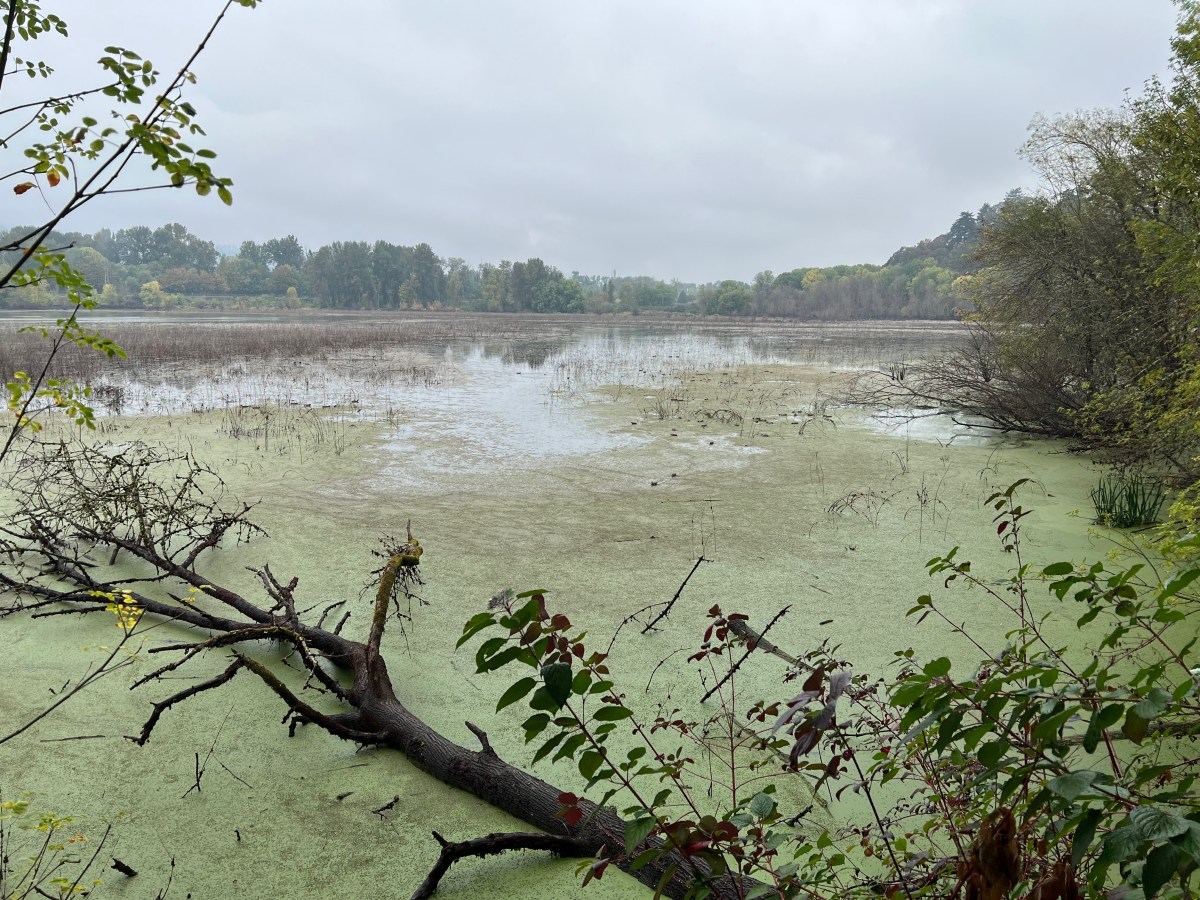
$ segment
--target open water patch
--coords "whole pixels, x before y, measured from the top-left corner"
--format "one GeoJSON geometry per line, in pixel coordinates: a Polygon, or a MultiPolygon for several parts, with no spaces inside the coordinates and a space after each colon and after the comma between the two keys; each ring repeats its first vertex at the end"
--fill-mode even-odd
{"type": "Polygon", "coordinates": [[[649,442],[649,438],[601,427],[585,409],[572,404],[551,404],[548,389],[549,371],[510,363],[477,348],[459,361],[467,375],[454,384],[422,391],[419,397],[410,396],[405,408],[406,418],[383,442],[382,448],[394,457],[384,474],[400,481],[424,481],[428,475],[455,476],[528,470],[554,460],[603,453],[649,442]]]}
{"type": "Polygon", "coordinates": [[[878,434],[886,434],[914,440],[947,446],[951,445],[960,446],[987,447],[995,446],[1007,440],[1000,432],[988,427],[985,419],[951,410],[918,410],[890,408],[847,420],[847,424],[864,428],[878,434]]]}

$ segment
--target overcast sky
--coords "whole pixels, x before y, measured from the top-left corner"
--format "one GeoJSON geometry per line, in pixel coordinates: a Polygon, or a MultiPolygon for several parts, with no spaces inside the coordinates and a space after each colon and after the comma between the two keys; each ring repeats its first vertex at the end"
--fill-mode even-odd
{"type": "MultiPolygon", "coordinates": [[[[945,231],[957,215],[1036,181],[1017,153],[1033,115],[1115,105],[1155,73],[1166,74],[1175,10],[1169,0],[503,0],[266,0],[256,10],[233,9],[196,68],[200,81],[192,95],[220,173],[235,179],[233,208],[175,190],[101,201],[70,223],[79,230],[177,221],[222,246],[292,234],[311,249],[335,240],[428,241],[439,255],[475,262],[538,256],[567,272],[641,274],[691,281],[751,278],[759,270],[884,260],[898,247],[945,231]]],[[[153,59],[161,70],[177,67],[220,7],[220,0],[63,0],[52,5],[72,26],[71,59],[91,62],[105,44],[120,43],[153,59]]],[[[25,221],[11,197],[0,210],[0,225],[25,221]]],[[[64,59],[59,74],[88,71],[64,59]]]]}

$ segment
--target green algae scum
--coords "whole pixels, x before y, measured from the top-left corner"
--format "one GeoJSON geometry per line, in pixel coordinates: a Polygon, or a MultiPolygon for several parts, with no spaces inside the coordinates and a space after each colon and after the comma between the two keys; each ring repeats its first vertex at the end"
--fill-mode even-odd
{"type": "MultiPolygon", "coordinates": [[[[286,323],[188,323],[193,344],[216,326],[245,332],[193,368],[164,357],[93,374],[114,401],[90,434],[48,422],[46,435],[119,445],[145,442],[192,453],[219,473],[231,494],[256,505],[251,517],[267,534],[210,558],[211,578],[261,597],[261,586],[246,567],[267,564],[282,581],[296,577],[298,606],[320,609],[342,600],[351,614],[345,633],[361,639],[369,628],[381,537],[411,533],[420,542],[423,585],[385,640],[385,657],[403,703],[430,725],[463,745],[478,745],[465,722],[483,727],[497,753],[517,766],[529,765],[516,706],[494,713],[509,676],[476,674],[473,645],[454,650],[464,624],[502,590],[546,589],[547,603],[603,645],[632,612],[673,596],[699,556],[706,557],[657,631],[624,628],[612,649],[611,666],[630,706],[651,720],[661,707],[704,720],[702,673],[685,658],[700,642],[710,606],[742,612],[759,628],[790,604],[770,637],[797,654],[828,640],[863,673],[886,674],[896,651],[912,647],[919,658],[973,658],[963,637],[905,617],[916,597],[935,589],[924,563],[954,547],[997,581],[1010,571],[983,498],[1025,477],[1025,556],[1040,561],[1101,556],[1088,527],[1093,468],[1058,444],[992,437],[942,416],[908,421],[891,411],[847,405],[841,385],[854,372],[919,358],[956,339],[953,328],[860,326],[605,324],[523,319],[521,326],[432,319],[392,330],[406,341],[335,340],[341,322],[283,358],[259,352],[286,323]]],[[[525,825],[418,772],[396,751],[364,750],[309,726],[289,735],[281,702],[256,679],[239,679],[165,712],[149,744],[133,745],[156,699],[221,671],[228,659],[215,651],[167,680],[129,691],[130,683],[163,663],[154,648],[195,636],[144,618],[119,653],[128,665],[95,683],[0,749],[3,798],[26,792],[94,842],[112,824],[105,850],[141,873],[134,879],[103,872],[105,897],[149,897],[167,882],[179,897],[408,896],[438,857],[432,830],[453,841],[525,825]]],[[[33,718],[107,655],[123,636],[115,616],[16,617],[3,619],[7,651],[0,659],[0,732],[6,734],[33,718]]],[[[577,863],[531,853],[460,863],[443,880],[438,896],[564,897],[578,893],[577,863]]],[[[739,672],[741,695],[787,699],[783,662],[763,654],[739,672]]],[[[944,608],[978,634],[1001,635],[1011,624],[980,597],[947,595],[944,608]]],[[[604,896],[649,897],[645,887],[610,868],[604,896]]],[[[560,762],[535,771],[567,791],[581,788],[573,768],[560,762]]],[[[836,824],[862,811],[826,798],[815,813],[836,824]]],[[[799,786],[781,790],[780,805],[805,803],[799,786]]]]}

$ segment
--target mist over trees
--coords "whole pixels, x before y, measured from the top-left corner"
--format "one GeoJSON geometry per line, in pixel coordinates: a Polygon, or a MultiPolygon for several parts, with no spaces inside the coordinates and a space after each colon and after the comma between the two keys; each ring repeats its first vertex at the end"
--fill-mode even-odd
{"type": "MultiPolygon", "coordinates": [[[[781,273],[759,272],[750,283],[730,279],[708,284],[666,282],[646,276],[566,274],[539,258],[472,265],[462,258],[441,258],[427,242],[405,247],[384,241],[337,241],[310,251],[291,234],[262,241],[244,240],[235,253],[224,253],[180,223],[84,233],[56,232],[54,241],[71,247],[67,259],[102,291],[108,305],[151,308],[264,307],[388,310],[427,308],[480,312],[601,313],[679,312],[726,316],[770,316],[814,320],[879,319],[949,319],[968,301],[958,289],[958,279],[978,268],[971,255],[984,228],[996,222],[1003,205],[1021,196],[1015,191],[1001,203],[961,214],[944,234],[898,250],[886,263],[797,268],[781,273]]],[[[42,286],[11,292],[3,299],[9,308],[52,306],[63,302],[52,288],[42,286]]],[[[25,231],[19,227],[6,232],[12,236],[25,231]]]]}

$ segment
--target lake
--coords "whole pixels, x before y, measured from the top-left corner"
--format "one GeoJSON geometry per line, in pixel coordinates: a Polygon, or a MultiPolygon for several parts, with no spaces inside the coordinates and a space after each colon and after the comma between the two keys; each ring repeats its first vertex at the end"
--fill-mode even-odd
{"type": "MultiPolygon", "coordinates": [[[[466,720],[485,728],[501,757],[527,765],[518,707],[492,712],[511,675],[475,675],[473,645],[453,650],[463,624],[502,589],[546,588],[549,603],[604,644],[630,613],[673,595],[699,555],[706,557],[660,630],[647,636],[626,628],[612,651],[613,668],[630,704],[650,719],[663,707],[701,718],[713,713],[698,703],[703,674],[684,660],[700,641],[710,605],[744,612],[758,628],[789,604],[771,639],[796,653],[832,640],[861,672],[887,673],[897,650],[912,647],[918,658],[972,658],[964,638],[904,616],[918,595],[937,590],[923,564],[954,546],[997,580],[1010,572],[983,499],[1026,477],[1026,557],[1041,562],[1100,555],[1088,525],[1096,470],[1058,444],[991,436],[938,415],[913,420],[845,402],[844,380],[866,370],[907,363],[955,344],[962,332],[947,323],[780,324],[417,315],[394,317],[153,317],[116,314],[100,324],[130,351],[130,361],[88,370],[101,408],[95,441],[152,442],[193,453],[219,471],[234,495],[259,503],[254,515],[270,535],[214,557],[211,577],[255,591],[247,566],[268,562],[279,577],[299,576],[304,606],[346,600],[353,630],[365,628],[379,537],[412,528],[426,549],[420,595],[403,630],[389,634],[388,664],[404,702],[433,727],[473,747],[466,720]]],[[[426,777],[393,752],[365,751],[309,728],[289,739],[280,703],[260,683],[241,679],[166,713],[152,741],[141,749],[126,741],[174,682],[128,691],[132,679],[162,662],[148,651],[180,635],[146,629],[130,668],[108,677],[0,750],[5,793],[27,789],[94,835],[112,821],[111,851],[144,874],[128,884],[110,872],[103,896],[151,896],[175,859],[173,892],[199,897],[324,895],[336,872],[338,896],[410,894],[437,856],[431,829],[454,841],[522,825],[426,777]],[[193,791],[198,760],[207,762],[200,789],[193,791]]],[[[37,713],[120,637],[111,618],[30,620],[4,619],[8,650],[0,661],[0,702],[5,730],[37,713]]],[[[527,854],[459,863],[443,882],[439,897],[563,897],[577,892],[576,863],[527,854]]],[[[951,591],[944,602],[951,615],[996,647],[1011,621],[977,595],[951,591]]],[[[742,695],[790,697],[783,662],[763,656],[739,674],[742,695]]],[[[612,870],[599,890],[606,896],[649,897],[638,883],[612,870]]],[[[561,763],[535,769],[545,779],[577,791],[579,778],[561,763]]],[[[178,677],[205,678],[226,664],[216,653],[178,677]]],[[[782,802],[802,802],[785,787],[782,802]]],[[[52,437],[75,433],[53,424],[52,437]]]]}

